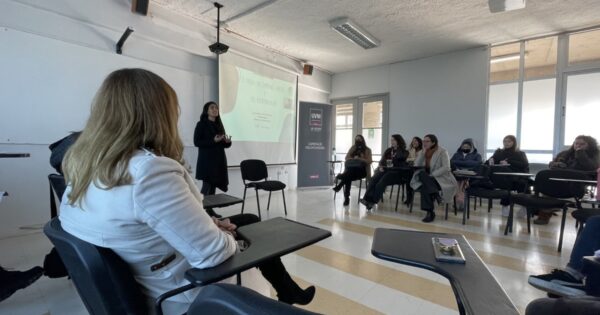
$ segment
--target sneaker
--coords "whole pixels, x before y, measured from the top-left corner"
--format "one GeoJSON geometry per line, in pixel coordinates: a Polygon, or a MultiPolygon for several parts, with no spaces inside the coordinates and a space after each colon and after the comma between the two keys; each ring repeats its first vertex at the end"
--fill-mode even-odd
{"type": "Polygon", "coordinates": [[[1,279],[0,297],[0,301],[2,301],[9,297],[18,290],[25,288],[33,283],[37,280],[42,276],[44,272],[43,268],[38,266],[25,271],[7,271],[2,269],[0,277],[1,279]]]}
{"type": "Polygon", "coordinates": [[[367,210],[371,210],[373,208],[374,204],[375,203],[370,202],[365,199],[360,199],[359,202],[364,205],[367,209],[367,210]]]}
{"type": "Polygon", "coordinates": [[[554,295],[561,296],[573,296],[586,295],[583,282],[575,278],[567,272],[559,269],[555,269],[549,274],[534,276],[529,276],[528,281],[529,284],[536,288],[554,295]]]}
{"type": "Polygon", "coordinates": [[[508,217],[510,212],[510,210],[509,206],[502,206],[502,216],[504,217],[508,217]]]}

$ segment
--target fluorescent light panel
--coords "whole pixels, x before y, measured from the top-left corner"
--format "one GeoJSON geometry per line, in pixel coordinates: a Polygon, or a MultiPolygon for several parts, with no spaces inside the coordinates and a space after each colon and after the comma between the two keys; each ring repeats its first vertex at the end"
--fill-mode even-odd
{"type": "Polygon", "coordinates": [[[488,0],[488,2],[489,8],[491,13],[495,13],[516,10],[525,8],[526,4],[526,0],[488,0]]]}
{"type": "Polygon", "coordinates": [[[499,55],[501,56],[492,57],[490,61],[492,63],[497,63],[506,61],[515,60],[520,58],[520,53],[513,53],[515,54],[499,55]]]}
{"type": "Polygon", "coordinates": [[[365,49],[369,49],[377,47],[380,45],[380,41],[370,34],[365,30],[350,19],[344,17],[332,20],[329,22],[332,29],[336,31],[347,39],[351,41],[365,49]]]}

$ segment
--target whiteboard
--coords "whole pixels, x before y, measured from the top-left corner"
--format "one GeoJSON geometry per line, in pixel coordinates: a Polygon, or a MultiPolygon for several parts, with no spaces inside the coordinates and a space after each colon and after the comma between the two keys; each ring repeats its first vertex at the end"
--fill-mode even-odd
{"type": "Polygon", "coordinates": [[[193,134],[195,125],[199,118],[204,100],[204,81],[211,79],[200,74],[117,54],[10,29],[1,29],[0,34],[0,143],[29,144],[49,144],[65,136],[71,131],[81,130],[85,125],[89,115],[92,99],[104,79],[110,72],[122,68],[144,68],[161,76],[172,86],[177,93],[181,110],[179,128],[182,139],[186,146],[193,146],[193,134]]]}

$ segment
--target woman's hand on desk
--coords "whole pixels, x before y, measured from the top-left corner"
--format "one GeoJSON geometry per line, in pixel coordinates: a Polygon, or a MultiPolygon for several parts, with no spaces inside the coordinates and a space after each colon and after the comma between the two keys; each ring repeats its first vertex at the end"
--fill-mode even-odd
{"type": "Polygon", "coordinates": [[[221,230],[234,236],[235,238],[236,234],[235,231],[238,227],[236,225],[231,223],[229,219],[226,219],[220,220],[214,217],[212,217],[213,221],[221,230]]]}

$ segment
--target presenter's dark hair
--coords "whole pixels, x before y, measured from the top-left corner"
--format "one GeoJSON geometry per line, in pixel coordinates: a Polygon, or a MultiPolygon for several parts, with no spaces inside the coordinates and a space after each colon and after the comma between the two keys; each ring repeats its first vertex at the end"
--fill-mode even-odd
{"type": "MultiPolygon", "coordinates": [[[[217,103],[213,101],[209,101],[204,105],[202,113],[200,117],[200,121],[207,121],[208,119],[208,110],[210,106],[214,104],[214,105],[218,107],[217,103]]],[[[216,118],[215,122],[218,128],[217,133],[221,134],[225,134],[225,130],[219,114],[216,118]]]]}
{"type": "Polygon", "coordinates": [[[393,134],[391,137],[395,139],[398,145],[398,148],[403,151],[406,150],[406,143],[403,137],[399,134],[393,134]]]}
{"type": "Polygon", "coordinates": [[[423,137],[425,138],[429,138],[432,143],[434,144],[433,147],[436,147],[438,144],[438,138],[433,134],[428,134],[423,137]]]}

